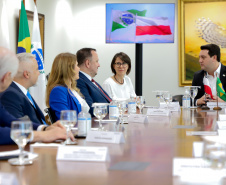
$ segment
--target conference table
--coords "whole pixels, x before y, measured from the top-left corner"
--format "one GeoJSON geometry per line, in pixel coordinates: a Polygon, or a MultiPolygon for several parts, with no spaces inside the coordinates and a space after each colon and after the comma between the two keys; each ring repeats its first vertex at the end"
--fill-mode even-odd
{"type": "MultiPolygon", "coordinates": [[[[24,166],[12,166],[6,161],[0,161],[0,172],[15,173],[21,185],[72,185],[70,184],[83,185],[142,185],[149,184],[162,185],[181,184],[179,177],[172,176],[173,166],[173,158],[178,157],[192,158],[193,142],[202,140],[201,136],[187,136],[185,131],[202,131],[206,130],[211,131],[216,129],[216,122],[220,114],[225,112],[213,111],[204,111],[200,109],[185,109],[181,108],[181,111],[176,112],[172,112],[171,116],[148,116],[148,121],[144,123],[140,123],[130,122],[124,126],[123,134],[125,139],[125,143],[116,144],[88,142],[84,139],[78,139],[78,146],[95,146],[99,147],[104,146],[108,147],[110,157],[110,161],[104,162],[88,162],[60,161],[56,161],[57,147],[47,148],[34,148],[34,152],[40,155],[34,161],[32,165],[24,166]],[[141,170],[119,170],[114,170],[111,167],[117,164],[128,164],[133,163],[146,164],[145,168],[141,170]]],[[[17,149],[17,145],[6,145],[0,147],[0,151],[5,151],[17,149]]],[[[109,130],[114,129],[110,123],[103,123],[104,127],[109,130]]],[[[97,127],[97,122],[93,122],[93,127],[97,127]]],[[[29,151],[29,143],[25,148],[29,151]]]]}

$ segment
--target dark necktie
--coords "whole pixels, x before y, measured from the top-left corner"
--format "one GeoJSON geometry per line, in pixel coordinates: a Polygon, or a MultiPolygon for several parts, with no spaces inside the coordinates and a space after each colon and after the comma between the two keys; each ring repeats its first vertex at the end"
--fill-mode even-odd
{"type": "Polygon", "coordinates": [[[95,83],[95,84],[104,95],[109,101],[110,103],[112,101],[110,97],[104,93],[104,92],[101,88],[95,81],[94,79],[90,80],[94,83],[95,83]]]}
{"type": "MultiPolygon", "coordinates": [[[[34,102],[29,92],[27,90],[27,94],[26,94],[34,108],[37,110],[34,102]]],[[[43,124],[47,125],[45,121],[41,118],[41,119],[43,123],[43,124]]]]}

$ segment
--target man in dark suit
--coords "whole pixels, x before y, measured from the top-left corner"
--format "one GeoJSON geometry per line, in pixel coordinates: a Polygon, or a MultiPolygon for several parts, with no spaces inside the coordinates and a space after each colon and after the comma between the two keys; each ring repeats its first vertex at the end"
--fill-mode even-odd
{"type": "MultiPolygon", "coordinates": [[[[16,74],[18,69],[19,63],[18,59],[17,59],[16,55],[6,48],[0,47],[0,92],[2,92],[6,90],[11,83],[13,78],[16,74]]],[[[33,129],[36,130],[40,127],[40,131],[34,131],[30,139],[31,141],[36,142],[34,141],[50,142],[54,141],[58,139],[66,139],[66,129],[61,125],[59,121],[48,127],[41,125],[41,129],[39,124],[33,123],[33,129]]],[[[13,140],[10,137],[10,132],[11,122],[14,121],[19,121],[15,117],[8,113],[0,103],[0,145],[7,144],[14,144],[13,140]]],[[[73,136],[71,139],[74,140],[73,136]]]]}
{"type": "Polygon", "coordinates": [[[29,53],[21,53],[16,55],[19,60],[19,67],[18,72],[14,78],[14,80],[6,91],[0,93],[0,100],[5,109],[12,115],[17,118],[23,117],[27,115],[30,119],[33,122],[41,124],[45,124],[45,118],[42,112],[35,101],[31,96],[27,97],[28,90],[30,87],[35,85],[37,81],[39,74],[38,65],[34,55],[33,55],[29,53]]]}
{"type": "MultiPolygon", "coordinates": [[[[195,99],[197,105],[202,105],[206,103],[204,93],[205,95],[203,80],[204,76],[208,79],[212,90],[214,100],[209,100],[212,101],[216,101],[217,97],[219,102],[223,102],[223,100],[216,96],[216,76],[218,76],[222,83],[224,89],[226,89],[226,66],[220,63],[220,47],[214,44],[208,44],[200,47],[201,49],[199,56],[199,62],[202,70],[199,71],[195,73],[193,78],[192,85],[193,86],[200,86],[201,88],[202,89],[198,89],[198,93],[195,99]]],[[[208,94],[207,96],[208,100],[210,98],[208,94]]]]}
{"type": "Polygon", "coordinates": [[[79,65],[80,70],[79,74],[79,78],[77,81],[77,86],[81,91],[81,92],[84,96],[87,103],[90,107],[90,112],[93,117],[93,111],[92,104],[95,103],[110,103],[111,99],[108,95],[102,88],[93,78],[97,75],[98,69],[100,66],[98,56],[95,49],[91,48],[83,48],[78,51],[76,55],[77,55],[78,67],[79,65]]]}

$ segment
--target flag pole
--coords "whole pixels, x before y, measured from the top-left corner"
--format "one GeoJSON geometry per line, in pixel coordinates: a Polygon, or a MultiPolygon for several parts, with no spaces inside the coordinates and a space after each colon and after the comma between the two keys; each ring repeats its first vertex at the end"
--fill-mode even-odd
{"type": "Polygon", "coordinates": [[[217,82],[217,73],[215,77],[216,79],[216,88],[217,102],[217,107],[214,107],[213,110],[222,110],[222,108],[218,106],[218,98],[217,85],[218,85],[217,82]]]}

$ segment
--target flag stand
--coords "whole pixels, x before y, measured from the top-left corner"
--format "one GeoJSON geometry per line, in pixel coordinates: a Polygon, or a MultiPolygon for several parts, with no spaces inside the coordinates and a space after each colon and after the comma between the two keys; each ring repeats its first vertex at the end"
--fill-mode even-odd
{"type": "Polygon", "coordinates": [[[218,106],[218,95],[217,97],[217,107],[214,107],[213,110],[222,110],[222,108],[218,106]]]}
{"type": "Polygon", "coordinates": [[[202,108],[200,109],[205,110],[209,110],[210,108],[206,105],[207,103],[206,96],[206,92],[205,95],[205,102],[206,104],[202,106],[202,108]]]}

